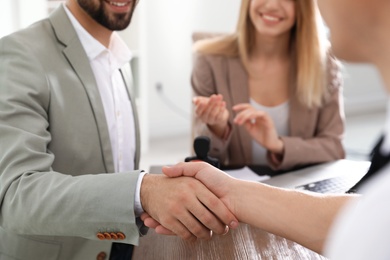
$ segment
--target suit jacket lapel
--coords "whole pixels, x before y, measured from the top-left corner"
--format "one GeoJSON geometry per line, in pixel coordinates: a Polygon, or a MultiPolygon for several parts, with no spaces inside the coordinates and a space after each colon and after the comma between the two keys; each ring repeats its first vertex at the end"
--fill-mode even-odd
{"type": "MultiPolygon", "coordinates": [[[[239,58],[228,58],[227,61],[227,71],[226,75],[228,75],[228,84],[231,100],[231,104],[234,105],[241,103],[249,103],[249,98],[248,77],[247,72],[239,58]]],[[[241,145],[241,154],[243,154],[246,163],[251,163],[252,157],[251,152],[251,137],[243,127],[236,127],[236,131],[238,131],[241,145]]],[[[235,114],[231,115],[231,121],[235,116],[235,114]]]]}
{"type": "Polygon", "coordinates": [[[122,67],[120,71],[123,79],[125,83],[129,98],[132,107],[133,113],[134,122],[135,130],[136,150],[134,163],[135,169],[138,169],[139,165],[140,157],[140,136],[139,123],[138,114],[135,102],[136,95],[134,87],[133,88],[134,85],[130,63],[127,63],[126,65],[122,67]]]}
{"type": "Polygon", "coordinates": [[[314,114],[316,110],[308,109],[302,105],[298,99],[297,100],[296,94],[291,94],[290,97],[289,101],[290,105],[289,114],[289,131],[290,131],[289,135],[292,136],[306,136],[307,130],[307,124],[313,120],[316,120],[314,114]]]}
{"type": "Polygon", "coordinates": [[[58,41],[64,45],[63,53],[65,55],[84,87],[89,99],[91,107],[94,113],[96,124],[98,129],[105,167],[107,172],[115,172],[109,134],[103,106],[94,75],[89,62],[82,45],[62,5],[50,15],[50,20],[58,40],[58,41]]]}

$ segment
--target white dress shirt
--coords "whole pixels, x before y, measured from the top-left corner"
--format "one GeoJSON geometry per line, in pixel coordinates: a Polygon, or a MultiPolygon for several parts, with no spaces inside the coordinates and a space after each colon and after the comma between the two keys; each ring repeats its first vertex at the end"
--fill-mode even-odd
{"type": "MultiPolygon", "coordinates": [[[[362,186],[362,197],[345,207],[334,223],[327,241],[325,249],[325,255],[333,260],[342,260],[347,259],[362,260],[369,259],[384,260],[390,259],[390,241],[389,237],[390,231],[390,165],[385,167],[362,186]]],[[[381,148],[382,153],[390,152],[390,99],[389,99],[385,131],[385,138],[381,148]]]]}
{"type": "Polygon", "coordinates": [[[357,260],[375,259],[376,260],[386,260],[390,259],[390,242],[389,238],[390,228],[390,166],[387,166],[379,173],[364,185],[361,190],[363,194],[361,198],[357,201],[349,204],[341,213],[334,223],[327,241],[325,249],[325,254],[329,259],[336,260],[352,259],[357,260]]]}
{"type": "MultiPolygon", "coordinates": [[[[134,170],[135,155],[136,151],[135,129],[133,113],[126,86],[119,69],[131,60],[132,54],[126,45],[116,32],[113,32],[110,41],[109,48],[107,48],[98,41],[86,31],[72,14],[65,5],[65,9],[70,20],[75,29],[80,40],[89,59],[92,70],[94,74],[102,102],[108,127],[114,162],[115,172],[124,172],[134,170]]],[[[140,200],[140,187],[144,173],[139,176],[136,190],[135,207],[137,217],[143,212],[140,200]]]]}

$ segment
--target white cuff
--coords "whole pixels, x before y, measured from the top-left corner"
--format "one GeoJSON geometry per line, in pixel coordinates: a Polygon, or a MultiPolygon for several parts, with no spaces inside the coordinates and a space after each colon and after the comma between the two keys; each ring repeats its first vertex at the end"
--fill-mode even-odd
{"type": "Polygon", "coordinates": [[[141,171],[141,172],[139,175],[135,192],[135,196],[134,207],[135,216],[138,217],[143,213],[144,213],[144,211],[142,207],[140,196],[141,183],[142,183],[143,178],[146,173],[145,171],[141,171]]]}

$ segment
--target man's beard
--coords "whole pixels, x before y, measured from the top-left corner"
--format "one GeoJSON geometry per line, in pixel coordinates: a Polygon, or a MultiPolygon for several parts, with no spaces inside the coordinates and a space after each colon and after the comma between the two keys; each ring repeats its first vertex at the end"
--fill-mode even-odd
{"type": "Polygon", "coordinates": [[[88,14],[97,22],[104,27],[112,31],[123,30],[127,28],[130,23],[134,9],[135,9],[135,5],[137,1],[134,1],[131,11],[128,13],[118,13],[112,14],[108,13],[104,6],[106,6],[100,0],[100,4],[93,4],[96,2],[89,0],[78,0],[78,3],[83,10],[88,14]]]}

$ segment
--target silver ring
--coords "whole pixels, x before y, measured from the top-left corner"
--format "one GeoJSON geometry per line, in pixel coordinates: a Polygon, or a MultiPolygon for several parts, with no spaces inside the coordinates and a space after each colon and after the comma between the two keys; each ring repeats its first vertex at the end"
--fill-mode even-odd
{"type": "Polygon", "coordinates": [[[229,231],[230,229],[228,225],[226,225],[225,228],[225,230],[223,234],[221,235],[226,235],[229,231]]]}

